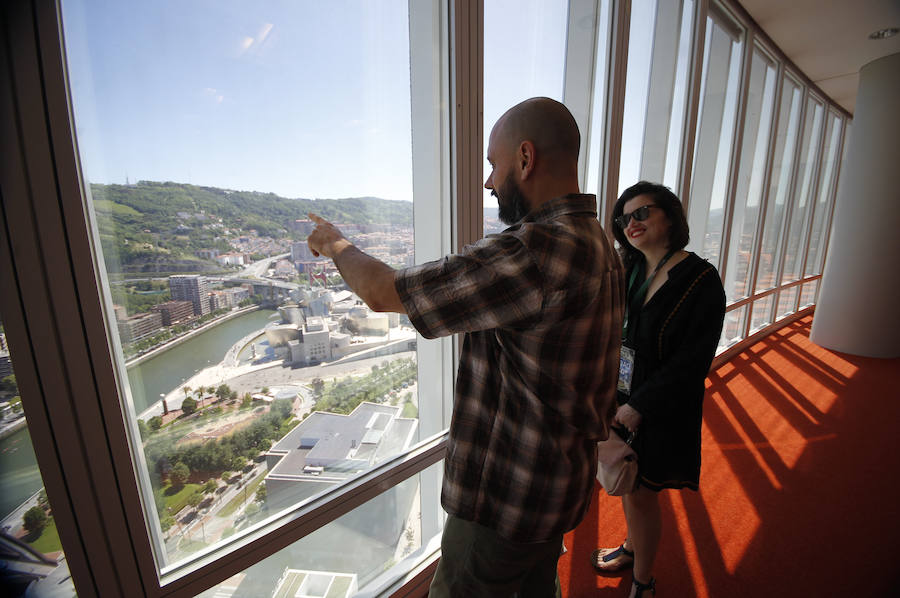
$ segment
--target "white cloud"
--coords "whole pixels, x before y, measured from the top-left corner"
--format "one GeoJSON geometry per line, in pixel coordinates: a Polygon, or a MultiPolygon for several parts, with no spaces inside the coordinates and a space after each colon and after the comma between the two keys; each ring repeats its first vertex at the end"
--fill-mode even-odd
{"type": "Polygon", "coordinates": [[[270,23],[265,23],[261,28],[257,36],[257,40],[258,44],[262,44],[265,40],[271,31],[273,29],[274,25],[270,23]]]}

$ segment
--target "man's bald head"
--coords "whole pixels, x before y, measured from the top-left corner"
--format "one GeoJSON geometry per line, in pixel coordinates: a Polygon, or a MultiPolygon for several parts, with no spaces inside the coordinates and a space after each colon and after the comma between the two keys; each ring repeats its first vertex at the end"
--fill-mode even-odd
{"type": "Polygon", "coordinates": [[[576,121],[566,106],[555,100],[544,97],[536,97],[524,101],[512,107],[498,119],[494,129],[497,140],[507,148],[515,148],[523,141],[531,141],[540,159],[550,162],[557,168],[577,168],[580,142],[580,135],[576,121]]]}

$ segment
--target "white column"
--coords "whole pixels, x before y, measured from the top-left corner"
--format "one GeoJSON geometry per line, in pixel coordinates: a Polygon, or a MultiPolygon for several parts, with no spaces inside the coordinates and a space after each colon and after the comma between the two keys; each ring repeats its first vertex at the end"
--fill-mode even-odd
{"type": "Polygon", "coordinates": [[[846,159],[842,167],[832,232],[810,339],[824,347],[856,355],[889,358],[900,356],[900,203],[900,180],[897,173],[900,162],[900,113],[897,109],[897,99],[900,95],[900,53],[870,62],[861,69],[855,116],[846,159]]]}

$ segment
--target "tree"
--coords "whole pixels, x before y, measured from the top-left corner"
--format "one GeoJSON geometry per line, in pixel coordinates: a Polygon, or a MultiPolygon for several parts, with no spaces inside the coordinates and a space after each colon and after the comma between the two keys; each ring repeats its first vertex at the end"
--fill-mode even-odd
{"type": "Polygon", "coordinates": [[[226,399],[230,395],[231,391],[230,387],[225,384],[221,384],[215,391],[216,396],[221,400],[226,399]]]}
{"type": "Polygon", "coordinates": [[[256,502],[264,503],[266,499],[267,493],[265,485],[260,485],[257,490],[255,498],[256,502]]]}
{"type": "Polygon", "coordinates": [[[18,392],[18,389],[15,374],[10,375],[5,377],[0,380],[0,391],[14,394],[18,392]]]}
{"type": "Polygon", "coordinates": [[[26,530],[31,533],[37,533],[43,530],[48,521],[48,517],[43,509],[37,506],[33,506],[24,513],[23,520],[23,525],[26,530]]]}
{"type": "Polygon", "coordinates": [[[196,410],[197,406],[197,400],[188,397],[183,400],[181,408],[184,414],[187,415],[193,414],[196,410]]]}
{"type": "Polygon", "coordinates": [[[232,472],[228,470],[224,470],[226,471],[223,471],[220,477],[227,482],[231,476],[232,472]]]}
{"type": "Polygon", "coordinates": [[[265,386],[260,390],[261,394],[263,394],[268,395],[270,391],[269,387],[265,386]]]}
{"type": "Polygon", "coordinates": [[[180,462],[173,466],[169,474],[170,481],[174,487],[181,487],[186,483],[190,475],[190,471],[184,463],[180,462]]]}
{"type": "Polygon", "coordinates": [[[242,401],[240,407],[243,408],[247,408],[251,406],[252,400],[250,393],[245,393],[242,399],[242,401]]]}
{"type": "Polygon", "coordinates": [[[164,532],[171,528],[175,521],[173,516],[168,513],[160,517],[160,522],[161,530],[164,532]]]}
{"type": "Polygon", "coordinates": [[[141,440],[145,440],[149,436],[151,432],[145,421],[139,419],[137,423],[138,423],[138,427],[141,440]]]}
{"type": "Polygon", "coordinates": [[[148,421],[149,426],[152,431],[157,431],[161,428],[163,421],[161,416],[152,416],[148,421]]]}
{"type": "Polygon", "coordinates": [[[192,389],[190,386],[184,386],[182,389],[184,393],[186,398],[188,397],[192,389]]]}
{"type": "Polygon", "coordinates": [[[191,507],[195,507],[200,504],[202,500],[202,496],[200,492],[194,492],[187,498],[187,502],[191,507]]]}
{"type": "Polygon", "coordinates": [[[218,488],[218,484],[214,478],[210,478],[206,483],[203,488],[203,493],[209,493],[214,491],[218,488]]]}

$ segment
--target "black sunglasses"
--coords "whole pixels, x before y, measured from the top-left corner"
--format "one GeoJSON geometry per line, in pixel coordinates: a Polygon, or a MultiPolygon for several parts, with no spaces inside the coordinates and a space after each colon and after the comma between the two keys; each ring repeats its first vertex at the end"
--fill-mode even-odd
{"type": "Polygon", "coordinates": [[[637,221],[644,221],[649,217],[651,208],[659,208],[659,206],[648,204],[636,209],[630,213],[624,213],[620,216],[614,219],[614,221],[620,228],[625,229],[628,225],[631,219],[633,218],[637,221]]]}

